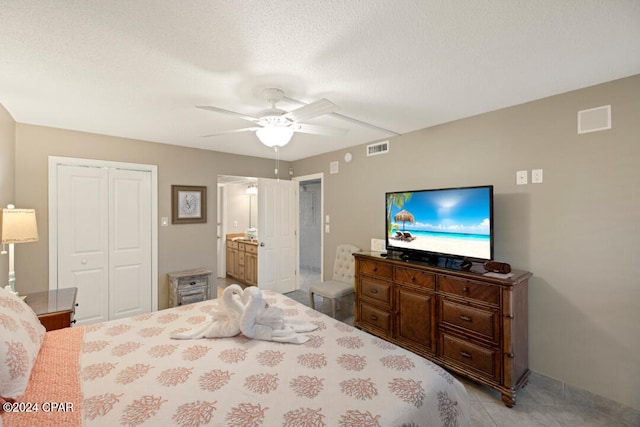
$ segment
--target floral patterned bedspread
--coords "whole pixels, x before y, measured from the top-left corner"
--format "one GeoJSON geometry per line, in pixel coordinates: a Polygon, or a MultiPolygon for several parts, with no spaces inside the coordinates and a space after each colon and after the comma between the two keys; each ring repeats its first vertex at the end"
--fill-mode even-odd
{"type": "Polygon", "coordinates": [[[324,315],[275,292],[263,291],[268,303],[283,308],[286,316],[312,322],[319,328],[306,334],[311,339],[302,345],[251,340],[240,335],[232,338],[189,340],[171,340],[170,333],[190,329],[208,320],[208,314],[218,303],[212,300],[165,310],[136,317],[86,326],[80,357],[80,376],[83,399],[81,405],[83,425],[126,426],[150,425],[251,427],[257,426],[469,426],[470,411],[467,393],[462,385],[443,369],[413,353],[324,315]]]}

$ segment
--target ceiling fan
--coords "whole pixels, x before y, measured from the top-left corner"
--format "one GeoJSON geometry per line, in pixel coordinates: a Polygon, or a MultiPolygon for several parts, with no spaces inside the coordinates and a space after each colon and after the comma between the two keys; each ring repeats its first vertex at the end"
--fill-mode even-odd
{"type": "Polygon", "coordinates": [[[209,137],[233,133],[249,131],[255,131],[259,140],[268,147],[278,148],[287,144],[295,132],[329,136],[340,136],[347,133],[347,129],[334,128],[309,124],[302,122],[336,111],[339,107],[327,99],[321,99],[288,112],[275,107],[275,104],[283,99],[284,93],[280,88],[268,88],[263,91],[265,97],[272,107],[261,112],[258,117],[254,117],[212,106],[196,106],[201,109],[232,115],[254,123],[255,126],[217,133],[203,136],[209,137]]]}

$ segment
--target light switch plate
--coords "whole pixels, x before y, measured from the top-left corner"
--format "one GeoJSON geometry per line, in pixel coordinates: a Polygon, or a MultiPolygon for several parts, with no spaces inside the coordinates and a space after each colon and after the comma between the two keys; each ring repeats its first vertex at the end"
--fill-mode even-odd
{"type": "Polygon", "coordinates": [[[516,171],[516,184],[519,185],[526,185],[528,182],[528,171],[526,170],[516,171]]]}

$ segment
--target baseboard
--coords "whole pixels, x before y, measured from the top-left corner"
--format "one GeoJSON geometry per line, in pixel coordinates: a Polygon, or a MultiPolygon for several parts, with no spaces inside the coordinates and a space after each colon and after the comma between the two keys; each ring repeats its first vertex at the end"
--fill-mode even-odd
{"type": "Polygon", "coordinates": [[[544,388],[549,391],[551,395],[556,395],[577,405],[588,406],[608,415],[622,420],[629,425],[640,425],[640,410],[635,409],[605,397],[588,391],[536,372],[531,370],[529,378],[529,383],[534,383],[539,387],[544,388]]]}

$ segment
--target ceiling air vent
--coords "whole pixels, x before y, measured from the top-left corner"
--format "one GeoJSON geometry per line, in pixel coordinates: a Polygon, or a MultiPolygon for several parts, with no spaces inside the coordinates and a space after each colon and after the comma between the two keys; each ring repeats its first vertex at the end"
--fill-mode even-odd
{"type": "Polygon", "coordinates": [[[381,154],[385,154],[389,152],[389,141],[385,141],[381,142],[367,145],[366,150],[367,157],[368,156],[378,155],[381,154]]]}

